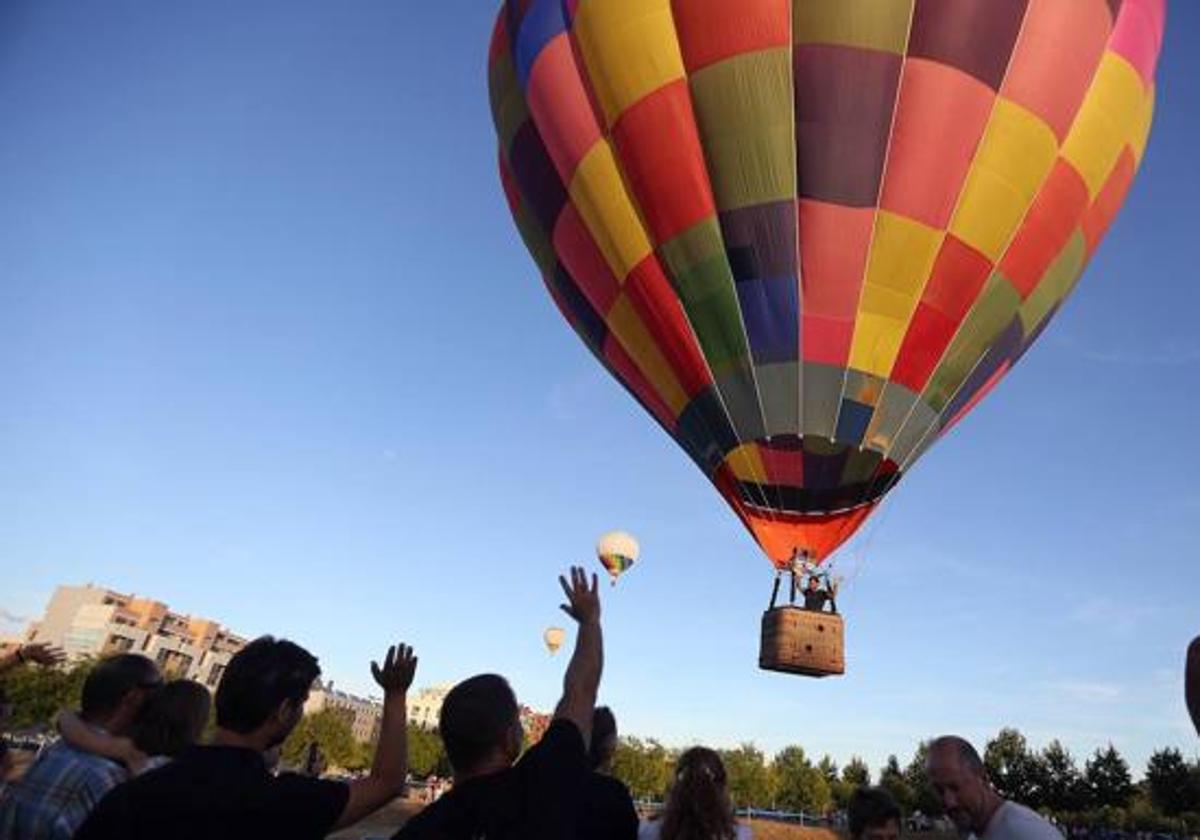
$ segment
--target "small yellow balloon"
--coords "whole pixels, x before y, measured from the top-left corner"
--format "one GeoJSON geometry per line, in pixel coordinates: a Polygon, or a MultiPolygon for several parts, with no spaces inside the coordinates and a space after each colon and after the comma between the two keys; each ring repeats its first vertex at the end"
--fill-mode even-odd
{"type": "Polygon", "coordinates": [[[559,627],[550,627],[545,630],[543,636],[544,642],[551,655],[554,655],[561,646],[565,638],[566,634],[564,629],[559,627]]]}

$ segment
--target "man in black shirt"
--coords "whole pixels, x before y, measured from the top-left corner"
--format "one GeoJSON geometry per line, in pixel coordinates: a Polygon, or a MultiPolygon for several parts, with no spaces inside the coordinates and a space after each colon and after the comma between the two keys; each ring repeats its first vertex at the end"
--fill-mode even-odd
{"type": "Polygon", "coordinates": [[[590,774],[586,746],[591,733],[593,711],[602,669],[602,638],[597,580],[594,574],[589,582],[582,568],[571,568],[571,582],[559,578],[569,603],[561,608],[579,624],[575,648],[564,679],[564,691],[543,739],[518,759],[523,738],[516,698],[504,678],[493,674],[475,676],[456,685],[445,698],[438,727],[454,774],[454,788],[411,820],[396,834],[394,840],[553,840],[576,837],[590,774]]]}
{"type": "Polygon", "coordinates": [[[208,840],[324,838],[330,831],[353,824],[401,794],[407,769],[406,696],[417,665],[410,648],[402,645],[388,649],[382,668],[372,662],[372,672],[385,697],[379,744],[369,776],[346,784],[286,774],[275,777],[268,772],[263,754],[280,745],[300,720],[309,689],[321,672],[316,659],[297,644],[267,636],[254,640],[231,659],[216,693],[217,730],[212,746],[196,746],[166,766],[121,785],[104,798],[75,835],[76,840],[208,840]]]}
{"type": "Polygon", "coordinates": [[[630,792],[622,782],[611,775],[611,766],[618,739],[615,717],[607,706],[597,708],[594,713],[589,757],[592,773],[589,782],[588,799],[579,828],[579,836],[588,840],[637,840],[639,821],[630,792]]]}
{"type": "Polygon", "coordinates": [[[823,611],[826,603],[830,604],[832,613],[837,613],[835,598],[836,594],[836,586],[821,587],[817,576],[809,574],[807,586],[803,593],[804,597],[804,609],[812,611],[823,611]]]}

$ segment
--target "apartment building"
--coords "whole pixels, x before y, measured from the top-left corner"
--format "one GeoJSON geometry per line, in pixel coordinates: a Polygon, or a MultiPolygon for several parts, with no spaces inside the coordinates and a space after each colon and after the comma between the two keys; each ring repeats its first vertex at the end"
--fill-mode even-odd
{"type": "Polygon", "coordinates": [[[139,653],[155,660],[166,675],[194,679],[215,690],[231,656],[245,645],[245,639],[212,620],[194,617],[173,611],[163,602],[88,584],[84,586],[60,586],[56,588],[41,619],[32,624],[26,634],[26,641],[40,641],[60,647],[73,659],[127,652],[139,653]]]}

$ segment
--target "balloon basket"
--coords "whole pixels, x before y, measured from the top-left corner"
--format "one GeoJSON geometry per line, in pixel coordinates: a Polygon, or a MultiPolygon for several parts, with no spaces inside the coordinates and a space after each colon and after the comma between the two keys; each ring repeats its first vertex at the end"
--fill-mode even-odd
{"type": "Polygon", "coordinates": [[[844,624],[841,616],[833,613],[806,610],[798,606],[788,605],[767,610],[762,617],[759,663],[760,669],[817,677],[844,674],[844,624]]]}

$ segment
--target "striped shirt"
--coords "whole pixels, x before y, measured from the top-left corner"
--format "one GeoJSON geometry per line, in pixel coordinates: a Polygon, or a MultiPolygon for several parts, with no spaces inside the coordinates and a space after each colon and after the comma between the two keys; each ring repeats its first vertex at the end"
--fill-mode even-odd
{"type": "Polygon", "coordinates": [[[44,749],[19,782],[9,788],[0,804],[0,838],[7,840],[69,840],[93,808],[106,793],[129,777],[122,766],[112,761],[74,748],[60,740],[44,749]]]}

